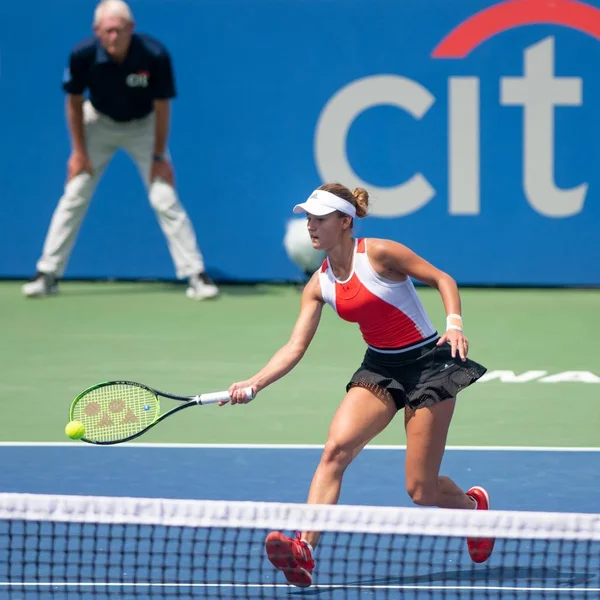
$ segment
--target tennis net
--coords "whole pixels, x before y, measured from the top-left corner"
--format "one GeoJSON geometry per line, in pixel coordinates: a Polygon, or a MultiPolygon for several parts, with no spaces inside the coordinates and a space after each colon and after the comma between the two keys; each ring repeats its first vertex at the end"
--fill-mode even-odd
{"type": "Polygon", "coordinates": [[[587,600],[600,598],[600,514],[513,512],[355,506],[326,506],[249,502],[227,502],[107,497],[6,494],[0,494],[0,597],[13,600],[98,598],[129,600],[145,598],[269,598],[312,596],[334,600],[363,598],[384,599],[576,598],[587,600]],[[304,590],[290,586],[268,561],[264,549],[265,535],[275,529],[290,535],[296,530],[324,532],[315,555],[314,586],[304,590]],[[465,537],[496,537],[495,551],[487,562],[477,565],[470,560],[465,545],[465,537]]]}

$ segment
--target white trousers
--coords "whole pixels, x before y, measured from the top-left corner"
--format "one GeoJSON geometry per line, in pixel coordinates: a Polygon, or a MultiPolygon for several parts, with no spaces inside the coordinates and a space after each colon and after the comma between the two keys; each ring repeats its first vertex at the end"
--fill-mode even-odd
{"type": "Polygon", "coordinates": [[[93,176],[87,173],[79,174],[68,182],[54,212],[44,244],[42,255],[37,264],[37,270],[61,277],[66,267],[82,222],[95,189],[106,167],[118,149],[124,149],[136,164],[141,175],[151,204],[167,242],[177,275],[180,279],[204,271],[204,261],[197,244],[195,233],[192,224],[173,187],[161,179],[149,181],[154,147],[155,125],[154,113],[143,119],[127,123],[119,123],[97,112],[88,100],[84,104],[84,126],[87,151],[94,170],[93,176]]]}

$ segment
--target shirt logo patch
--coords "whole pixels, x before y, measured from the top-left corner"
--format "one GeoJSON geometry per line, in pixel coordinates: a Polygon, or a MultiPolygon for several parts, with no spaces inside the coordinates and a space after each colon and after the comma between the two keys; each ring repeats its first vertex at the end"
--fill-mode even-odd
{"type": "Polygon", "coordinates": [[[142,87],[144,88],[148,87],[150,74],[148,71],[140,71],[136,73],[132,73],[127,76],[126,81],[127,86],[134,88],[138,87],[142,87]]]}

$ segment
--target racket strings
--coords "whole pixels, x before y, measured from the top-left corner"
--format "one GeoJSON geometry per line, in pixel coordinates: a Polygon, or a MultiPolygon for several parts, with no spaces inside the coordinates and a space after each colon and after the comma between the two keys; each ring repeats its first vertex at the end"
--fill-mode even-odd
{"type": "Polygon", "coordinates": [[[152,424],[159,414],[159,400],[153,392],[145,388],[123,384],[111,384],[91,390],[80,398],[74,405],[72,413],[72,419],[82,422],[85,428],[85,438],[90,441],[107,442],[122,440],[138,433],[152,424]]]}

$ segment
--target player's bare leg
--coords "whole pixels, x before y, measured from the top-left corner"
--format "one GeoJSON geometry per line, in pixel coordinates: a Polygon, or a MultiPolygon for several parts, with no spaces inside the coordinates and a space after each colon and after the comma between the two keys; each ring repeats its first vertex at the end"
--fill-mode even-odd
{"type": "MultiPolygon", "coordinates": [[[[307,503],[334,504],[338,502],[344,472],[351,462],[357,456],[367,443],[387,427],[397,412],[397,408],[389,394],[380,388],[374,386],[369,388],[356,385],[349,390],[339,407],[330,426],[327,440],[318,466],[313,477],[308,496],[307,503]]],[[[319,532],[304,532],[302,538],[315,547],[319,538],[319,532]]]]}

